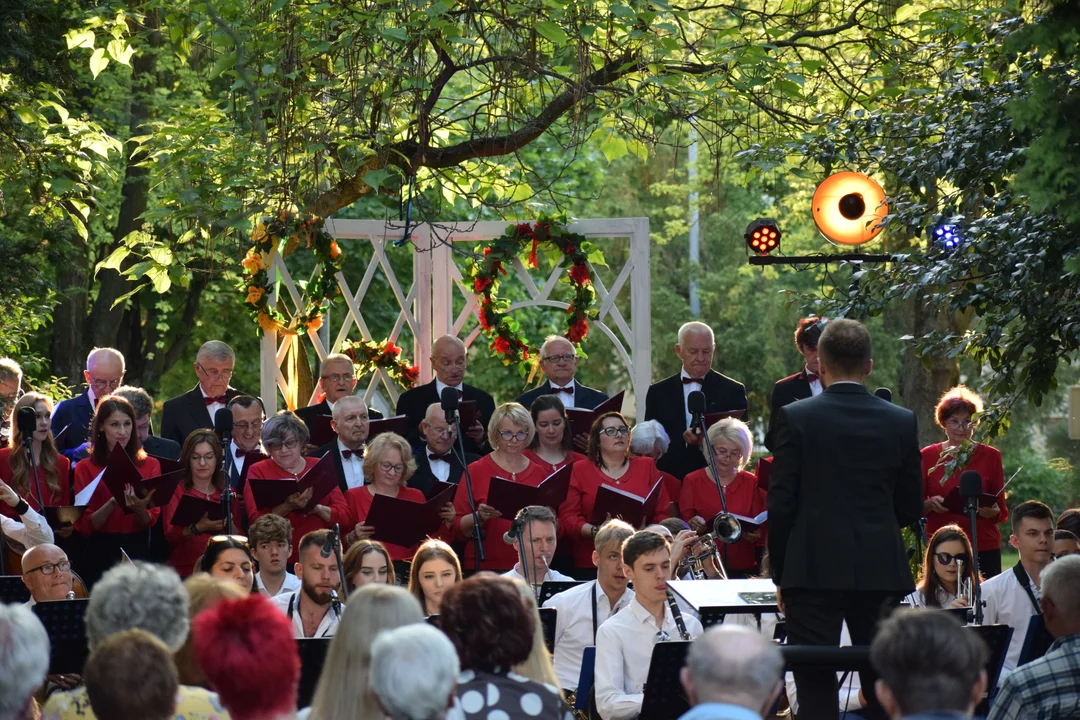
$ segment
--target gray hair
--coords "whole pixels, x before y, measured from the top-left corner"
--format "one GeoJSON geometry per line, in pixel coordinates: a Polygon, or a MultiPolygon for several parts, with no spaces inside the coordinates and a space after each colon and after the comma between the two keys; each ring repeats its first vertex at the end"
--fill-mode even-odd
{"type": "Polygon", "coordinates": [[[440,419],[445,420],[446,418],[445,413],[442,408],[441,403],[436,402],[429,405],[425,413],[424,420],[429,423],[434,419],[440,419]]]}
{"type": "Polygon", "coordinates": [[[370,689],[380,703],[387,716],[393,720],[440,720],[445,717],[459,670],[459,660],[454,646],[444,633],[424,622],[385,631],[376,636],[371,648],[370,689]]]}
{"type": "Polygon", "coordinates": [[[0,357],[0,380],[7,381],[13,380],[21,386],[22,372],[21,368],[17,362],[10,358],[4,357],[0,357]]]}
{"type": "Polygon", "coordinates": [[[121,386],[111,393],[112,394],[123,398],[131,404],[135,412],[137,418],[144,417],[151,414],[153,410],[153,400],[147,391],[141,388],[132,386],[121,386]]]}
{"type": "Polygon", "coordinates": [[[142,562],[120,564],[107,571],[93,588],[87,608],[85,621],[89,648],[93,652],[107,637],[124,630],[141,629],[162,640],[175,653],[184,643],[189,631],[189,598],[177,572],[170,567],[142,562]]]}
{"type": "Polygon", "coordinates": [[[196,357],[197,361],[204,358],[216,362],[222,362],[228,360],[235,360],[235,354],[232,348],[224,342],[219,340],[210,340],[203,344],[197,352],[196,357]]]}
{"type": "Polygon", "coordinates": [[[660,422],[654,419],[639,423],[632,428],[630,450],[633,455],[651,456],[653,452],[658,446],[662,453],[666,453],[670,443],[670,437],[660,422]]]}
{"type": "Polygon", "coordinates": [[[45,629],[40,621],[28,607],[14,604],[6,605],[0,604],[0,720],[17,720],[21,718],[33,693],[43,684],[49,666],[50,642],[45,629]]]}
{"type": "Polygon", "coordinates": [[[738,626],[714,625],[691,644],[687,658],[687,671],[700,703],[727,702],[758,710],[769,700],[783,676],[784,661],[779,647],[749,628],[738,626]]]}
{"type": "Polygon", "coordinates": [[[742,456],[739,466],[740,470],[749,461],[753,448],[752,434],[747,424],[740,420],[732,418],[723,418],[708,428],[707,433],[710,445],[718,439],[728,440],[739,446],[742,456]]]}
{"type": "Polygon", "coordinates": [[[320,379],[324,374],[328,364],[335,362],[345,362],[349,364],[351,371],[354,367],[353,360],[347,355],[340,353],[334,353],[326,356],[320,364],[319,373],[320,379]]]}
{"type": "Polygon", "coordinates": [[[571,351],[576,355],[576,352],[573,343],[563,336],[553,334],[547,336],[543,344],[541,345],[539,354],[541,358],[547,357],[547,351],[552,344],[559,342],[565,343],[569,346],[571,351]]]}
{"type": "Polygon", "coordinates": [[[338,400],[334,405],[332,412],[332,417],[335,422],[340,422],[341,418],[351,405],[358,404],[364,407],[365,411],[369,411],[367,405],[363,398],[356,395],[346,395],[338,400]]]}
{"type": "Polygon", "coordinates": [[[264,421],[261,433],[261,443],[268,449],[278,447],[291,437],[295,437],[303,447],[310,441],[310,433],[306,425],[293,413],[286,410],[282,410],[264,421]]]}
{"type": "Polygon", "coordinates": [[[707,324],[697,321],[691,321],[684,324],[679,328],[677,338],[678,344],[683,345],[688,334],[698,334],[708,335],[711,343],[715,346],[715,338],[712,328],[707,324]]]}
{"type": "Polygon", "coordinates": [[[119,362],[122,372],[126,372],[125,358],[120,352],[115,349],[107,347],[100,348],[95,347],[88,353],[86,363],[86,370],[90,371],[92,367],[100,357],[105,356],[109,357],[119,362]]]}
{"type": "Polygon", "coordinates": [[[1060,558],[1054,561],[1041,571],[1040,578],[1043,597],[1049,598],[1062,614],[1074,621],[1080,619],[1080,556],[1073,555],[1060,558]]]}

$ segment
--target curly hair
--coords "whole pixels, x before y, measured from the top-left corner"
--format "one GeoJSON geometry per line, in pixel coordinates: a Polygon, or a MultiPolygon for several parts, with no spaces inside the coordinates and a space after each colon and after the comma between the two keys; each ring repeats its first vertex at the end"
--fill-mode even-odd
{"type": "Polygon", "coordinates": [[[513,581],[506,578],[489,574],[480,574],[452,586],[444,594],[440,609],[439,626],[453,643],[458,652],[462,669],[486,672],[505,672],[527,660],[532,649],[536,621],[532,613],[527,610],[513,581]]]}
{"type": "Polygon", "coordinates": [[[189,598],[178,574],[170,567],[141,562],[119,564],[105,573],[93,588],[87,608],[85,621],[89,648],[93,652],[107,637],[129,629],[141,629],[159,638],[174,652],[183,645],[189,630],[189,598]]]}
{"type": "Polygon", "coordinates": [[[370,442],[365,451],[363,461],[363,469],[365,477],[373,483],[376,470],[388,451],[395,449],[399,451],[404,468],[399,478],[400,485],[405,486],[407,482],[415,472],[417,465],[408,441],[400,435],[390,432],[379,434],[370,442]]]}
{"type": "Polygon", "coordinates": [[[973,415],[981,412],[983,408],[983,402],[980,396],[963,385],[957,385],[944,393],[935,407],[934,414],[936,424],[940,427],[944,428],[947,421],[952,415],[963,412],[973,415]]]}

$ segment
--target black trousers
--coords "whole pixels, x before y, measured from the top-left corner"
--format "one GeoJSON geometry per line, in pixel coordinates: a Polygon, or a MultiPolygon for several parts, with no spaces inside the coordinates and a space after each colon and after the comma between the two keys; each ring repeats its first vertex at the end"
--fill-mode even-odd
{"type": "MultiPolygon", "coordinates": [[[[854,646],[868,646],[876,633],[878,623],[896,607],[902,598],[901,594],[876,591],[817,590],[791,588],[783,590],[788,644],[839,646],[842,626],[845,620],[854,646]]],[[[839,716],[838,697],[839,691],[836,670],[795,669],[794,673],[800,720],[836,720],[839,716]]],[[[877,701],[874,691],[874,683],[877,677],[871,669],[859,673],[864,695],[869,703],[864,716],[876,720],[884,720],[885,715],[877,701]]]]}
{"type": "Polygon", "coordinates": [[[1002,569],[1001,552],[1000,548],[991,550],[980,550],[978,554],[979,570],[983,579],[989,579],[1001,573],[1002,569]]]}

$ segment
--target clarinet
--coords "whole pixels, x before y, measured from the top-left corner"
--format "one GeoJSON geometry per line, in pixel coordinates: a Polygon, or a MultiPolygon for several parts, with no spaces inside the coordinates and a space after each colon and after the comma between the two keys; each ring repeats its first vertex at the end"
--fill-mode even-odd
{"type": "Polygon", "coordinates": [[[679,633],[681,640],[687,642],[693,640],[687,630],[679,608],[673,593],[669,589],[666,592],[667,601],[671,611],[679,633]]]}

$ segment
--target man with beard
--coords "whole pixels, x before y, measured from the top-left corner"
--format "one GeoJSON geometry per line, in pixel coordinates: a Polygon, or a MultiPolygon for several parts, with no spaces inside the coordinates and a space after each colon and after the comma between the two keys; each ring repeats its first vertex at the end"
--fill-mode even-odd
{"type": "Polygon", "coordinates": [[[332,637],[335,633],[344,609],[337,597],[340,587],[338,564],[333,554],[326,558],[322,557],[321,552],[330,531],[322,529],[307,533],[301,538],[298,551],[299,559],[295,564],[295,575],[301,582],[300,590],[275,596],[271,600],[289,619],[292,623],[296,639],[332,637]]]}
{"type": "Polygon", "coordinates": [[[525,553],[522,552],[522,543],[515,543],[518,553],[518,561],[514,568],[503,574],[507,577],[528,582],[538,590],[543,582],[551,581],[564,582],[574,580],[570,577],[551,569],[549,565],[557,546],[557,520],[553,510],[544,506],[527,506],[517,513],[522,525],[522,537],[525,553]],[[524,577],[527,568],[528,578],[524,577]]]}
{"type": "Polygon", "coordinates": [[[364,447],[369,435],[369,409],[362,398],[350,395],[339,399],[334,405],[331,424],[336,435],[336,439],[319,448],[316,454],[321,457],[331,452],[337,471],[339,487],[343,494],[354,488],[361,487],[366,483],[363,469],[364,447]]]}

